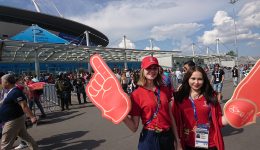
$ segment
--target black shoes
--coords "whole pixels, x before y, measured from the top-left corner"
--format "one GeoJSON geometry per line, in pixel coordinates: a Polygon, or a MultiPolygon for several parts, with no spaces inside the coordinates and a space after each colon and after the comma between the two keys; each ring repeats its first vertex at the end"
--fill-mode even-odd
{"type": "Polygon", "coordinates": [[[40,118],[46,118],[46,114],[42,114],[41,116],[40,114],[40,118]]]}

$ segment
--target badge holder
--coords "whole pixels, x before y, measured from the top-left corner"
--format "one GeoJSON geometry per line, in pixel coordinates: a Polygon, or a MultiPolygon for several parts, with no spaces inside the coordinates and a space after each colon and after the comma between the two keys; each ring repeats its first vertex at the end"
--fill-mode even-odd
{"type": "Polygon", "coordinates": [[[198,148],[203,148],[208,149],[209,143],[209,125],[205,124],[199,124],[201,125],[197,125],[197,127],[195,131],[195,147],[198,148]]]}

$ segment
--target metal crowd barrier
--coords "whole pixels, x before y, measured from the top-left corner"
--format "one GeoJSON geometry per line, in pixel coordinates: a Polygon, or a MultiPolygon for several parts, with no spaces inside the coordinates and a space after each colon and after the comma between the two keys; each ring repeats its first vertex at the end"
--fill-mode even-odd
{"type": "Polygon", "coordinates": [[[43,93],[41,99],[42,104],[44,109],[48,111],[57,111],[55,110],[59,109],[60,101],[57,95],[56,91],[55,84],[45,84],[43,89],[43,93]]]}

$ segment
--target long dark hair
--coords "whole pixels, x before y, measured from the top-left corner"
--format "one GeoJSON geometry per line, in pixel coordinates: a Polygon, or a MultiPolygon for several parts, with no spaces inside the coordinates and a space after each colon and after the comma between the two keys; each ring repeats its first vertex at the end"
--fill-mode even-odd
{"type": "Polygon", "coordinates": [[[205,73],[204,69],[199,66],[195,66],[195,67],[190,68],[184,76],[182,83],[182,84],[179,89],[175,94],[174,92],[174,97],[177,102],[182,103],[182,102],[185,98],[189,97],[190,92],[191,88],[189,84],[189,80],[193,73],[196,71],[200,72],[202,74],[203,80],[204,81],[202,86],[201,89],[201,94],[205,97],[208,104],[210,103],[214,105],[217,103],[216,93],[214,91],[211,85],[206,73],[205,73]]]}

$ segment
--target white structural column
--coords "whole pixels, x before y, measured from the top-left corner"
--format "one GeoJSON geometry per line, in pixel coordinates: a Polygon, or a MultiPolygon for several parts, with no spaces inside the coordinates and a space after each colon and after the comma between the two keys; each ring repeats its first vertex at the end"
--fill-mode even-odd
{"type": "Polygon", "coordinates": [[[194,48],[195,44],[193,42],[192,45],[192,50],[193,58],[193,62],[195,62],[195,49],[194,48]]]}
{"type": "Polygon", "coordinates": [[[154,53],[153,49],[154,49],[153,43],[153,39],[151,37],[150,42],[150,49],[152,52],[151,51],[151,55],[152,57],[154,53]]]}
{"type": "Polygon", "coordinates": [[[37,79],[39,79],[40,75],[40,71],[39,62],[38,52],[38,48],[37,48],[33,51],[35,51],[35,74],[37,75],[37,79]]]}
{"type": "MultiPolygon", "coordinates": [[[[38,52],[38,48],[36,48],[34,49],[35,55],[35,73],[37,77],[38,80],[40,76],[40,70],[39,61],[38,52]]],[[[36,25],[32,24],[33,30],[33,42],[36,43],[37,43],[36,39],[35,26],[36,25]]]]}
{"type": "Polygon", "coordinates": [[[219,49],[219,39],[216,39],[216,47],[217,55],[219,55],[220,54],[219,49]]]}
{"type": "Polygon", "coordinates": [[[220,63],[220,58],[219,45],[219,39],[216,39],[216,52],[217,50],[218,63],[220,63]]]}
{"type": "Polygon", "coordinates": [[[126,50],[126,38],[125,34],[123,38],[124,42],[124,46],[125,50],[124,55],[124,68],[127,69],[128,69],[127,63],[126,50]]]}
{"type": "MultiPolygon", "coordinates": [[[[91,70],[90,59],[90,51],[89,50],[87,51],[88,55],[88,59],[87,57],[88,65],[88,72],[91,73],[92,69],[91,70]]],[[[86,39],[86,46],[89,47],[89,32],[87,31],[84,32],[86,39]]]]}

